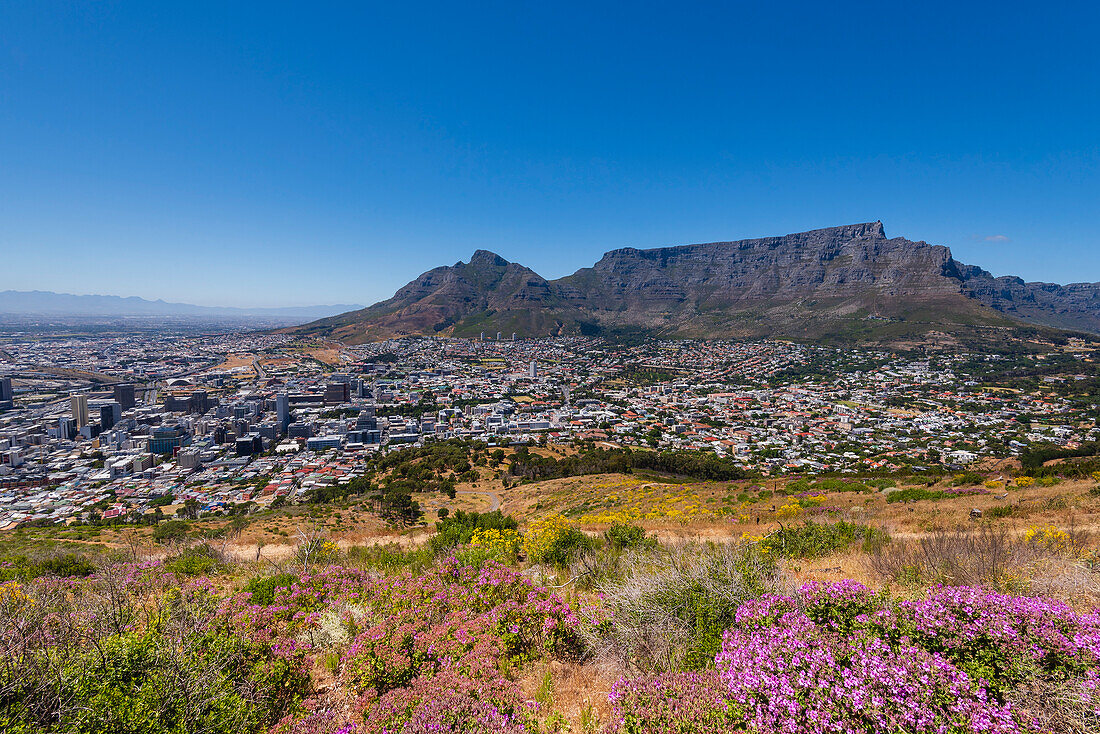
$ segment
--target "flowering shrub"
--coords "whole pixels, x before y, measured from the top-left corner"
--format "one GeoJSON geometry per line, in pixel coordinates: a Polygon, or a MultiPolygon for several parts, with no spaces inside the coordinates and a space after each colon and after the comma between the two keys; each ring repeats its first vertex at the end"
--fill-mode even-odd
{"type": "Polygon", "coordinates": [[[1035,485],[1035,478],[1027,475],[1015,478],[1014,482],[1017,487],[1022,488],[1027,488],[1035,485]]]}
{"type": "Polygon", "coordinates": [[[337,667],[341,690],[351,696],[350,713],[336,714],[316,700],[310,701],[309,727],[286,721],[278,731],[300,734],[343,730],[365,734],[432,731],[519,731],[530,714],[518,685],[501,672],[546,654],[570,656],[580,654],[579,619],[573,608],[520,574],[496,563],[477,568],[451,560],[418,575],[407,573],[378,578],[335,567],[299,579],[286,588],[274,588],[271,606],[248,604],[244,593],[223,605],[224,618],[250,636],[261,636],[274,628],[282,638],[293,632],[312,631],[327,620],[326,612],[339,606],[350,611],[341,622],[355,633],[353,643],[340,655],[337,667]]]}
{"type": "Polygon", "coordinates": [[[524,534],[523,548],[528,560],[534,563],[542,563],[562,565],[566,564],[580,551],[593,547],[593,540],[576,528],[566,519],[560,515],[533,521],[528,526],[524,534]]]}
{"type": "Polygon", "coordinates": [[[1059,691],[1059,697],[1048,706],[1080,708],[1082,720],[1100,724],[1100,614],[1078,614],[1065,604],[1037,598],[1000,595],[969,587],[931,589],[924,598],[899,602],[850,582],[805,585],[791,596],[769,594],[742,604],[715,660],[723,687],[717,696],[709,684],[692,705],[681,699],[708,679],[676,674],[662,678],[620,682],[610,697],[616,717],[612,730],[635,734],[677,731],[747,730],[766,734],[773,732],[1014,732],[1031,727],[1036,711],[1016,711],[1011,702],[1025,688],[1059,691]],[[697,728],[674,729],[680,719],[698,722],[697,728]]]}
{"type": "Polygon", "coordinates": [[[626,734],[646,734],[662,732],[691,732],[695,734],[722,734],[736,730],[740,720],[729,698],[727,686],[717,671],[709,670],[695,673],[675,673],[649,678],[622,680],[615,684],[609,697],[612,706],[610,732],[626,734]]]}
{"type": "Polygon", "coordinates": [[[1027,529],[1024,536],[1025,542],[1034,544],[1053,551],[1059,552],[1067,550],[1071,545],[1071,538],[1066,532],[1050,525],[1042,525],[1040,526],[1032,526],[1027,529]]]}
{"type": "Polygon", "coordinates": [[[791,500],[780,506],[775,513],[776,518],[781,520],[796,517],[802,514],[803,508],[801,504],[796,500],[791,500]]]}
{"type": "Polygon", "coordinates": [[[500,529],[490,528],[476,530],[471,539],[470,544],[476,547],[483,548],[492,555],[503,560],[513,560],[517,558],[522,544],[522,537],[515,529],[500,529]]]}
{"type": "Polygon", "coordinates": [[[847,636],[817,625],[806,614],[787,612],[771,627],[735,628],[728,633],[716,662],[729,690],[728,700],[741,727],[762,732],[811,732],[830,731],[878,733],[883,732],[1017,732],[1009,707],[989,702],[982,686],[975,687],[967,675],[937,656],[913,645],[891,645],[870,635],[847,636]]]}

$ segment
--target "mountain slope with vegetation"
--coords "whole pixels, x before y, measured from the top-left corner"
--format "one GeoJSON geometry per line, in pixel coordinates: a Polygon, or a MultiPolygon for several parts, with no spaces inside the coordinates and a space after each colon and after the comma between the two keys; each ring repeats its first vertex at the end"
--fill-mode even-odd
{"type": "Polygon", "coordinates": [[[552,282],[493,253],[479,249],[469,261],[430,270],[400,289],[393,297],[365,309],[324,319],[291,330],[356,343],[407,335],[477,337],[482,334],[529,337],[570,334],[646,334],[674,337],[730,338],[779,337],[814,340],[894,342],[940,334],[963,339],[997,340],[1019,325],[1100,333],[1100,285],[1081,284],[1062,286],[995,277],[985,270],[957,262],[946,247],[887,236],[881,221],[835,227],[776,237],[648,249],[624,248],[608,252],[594,265],[552,282]]]}

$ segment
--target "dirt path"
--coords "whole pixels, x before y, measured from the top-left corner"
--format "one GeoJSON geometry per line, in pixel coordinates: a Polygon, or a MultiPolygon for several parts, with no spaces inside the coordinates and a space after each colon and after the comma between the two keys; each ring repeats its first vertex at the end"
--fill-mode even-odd
{"type": "Polygon", "coordinates": [[[456,492],[456,494],[479,495],[488,497],[490,501],[490,505],[489,512],[495,511],[501,508],[503,501],[499,494],[490,491],[472,490],[460,490],[456,492]]]}

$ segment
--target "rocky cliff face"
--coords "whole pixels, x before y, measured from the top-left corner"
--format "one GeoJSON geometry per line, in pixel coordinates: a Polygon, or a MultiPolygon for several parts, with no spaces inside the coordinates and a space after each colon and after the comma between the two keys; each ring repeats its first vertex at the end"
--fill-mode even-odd
{"type": "Polygon", "coordinates": [[[579,271],[559,283],[576,286],[577,304],[594,299],[607,307],[631,306],[645,309],[659,303],[688,304],[703,308],[755,302],[790,301],[809,298],[859,298],[871,290],[889,297],[917,294],[943,296],[958,295],[958,286],[945,276],[952,258],[946,247],[910,242],[901,238],[887,239],[881,221],[819,230],[779,237],[640,250],[629,248],[608,252],[593,268],[579,271]]]}
{"type": "Polygon", "coordinates": [[[399,290],[392,298],[363,310],[309,324],[301,330],[357,341],[409,334],[440,334],[468,336],[499,331],[529,336],[639,329],[671,336],[740,337],[772,335],[805,338],[869,338],[886,328],[898,334],[1010,325],[1017,321],[1100,332],[1100,285],[1059,286],[1024,282],[1017,278],[994,278],[984,270],[956,262],[946,247],[887,236],[880,221],[765,238],[648,249],[624,248],[608,252],[595,265],[555,281],[547,281],[529,269],[486,251],[476,251],[470,262],[432,269],[399,290]]]}
{"type": "Polygon", "coordinates": [[[995,277],[979,267],[960,265],[959,272],[962,293],[1009,316],[1033,323],[1065,329],[1071,329],[1100,334],[1100,283],[1078,283],[1066,285],[1038,282],[1027,282],[1016,276],[995,277]]]}

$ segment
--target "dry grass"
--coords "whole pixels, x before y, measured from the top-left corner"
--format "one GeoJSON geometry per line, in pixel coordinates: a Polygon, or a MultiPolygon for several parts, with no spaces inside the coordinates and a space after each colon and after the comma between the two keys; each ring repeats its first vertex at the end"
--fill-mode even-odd
{"type": "Polygon", "coordinates": [[[700,640],[714,630],[706,629],[714,625],[728,626],[737,607],[746,600],[783,587],[783,576],[778,566],[744,544],[691,544],[667,546],[654,550],[630,552],[617,557],[617,569],[596,585],[610,614],[609,630],[593,634],[588,641],[597,659],[610,668],[625,672],[680,669],[697,650],[700,640]]]}
{"type": "Polygon", "coordinates": [[[1066,542],[1055,547],[1039,542],[1028,542],[1024,536],[1005,527],[983,525],[974,530],[937,531],[915,539],[896,541],[865,557],[865,569],[880,580],[912,587],[934,584],[982,586],[1008,592],[1037,594],[1056,598],[1087,607],[1100,603],[1100,574],[1084,561],[1095,551],[1092,532],[1074,527],[1071,519],[1065,531],[1066,542]]]}

